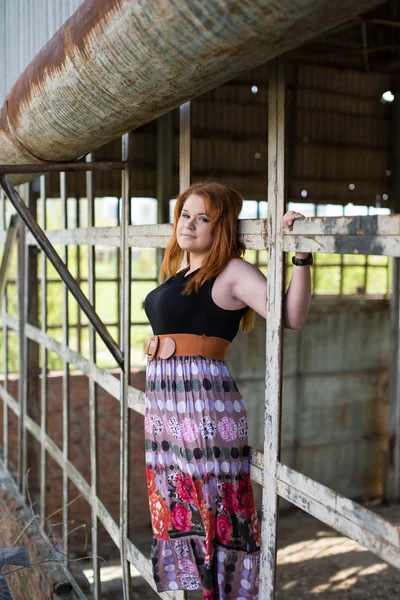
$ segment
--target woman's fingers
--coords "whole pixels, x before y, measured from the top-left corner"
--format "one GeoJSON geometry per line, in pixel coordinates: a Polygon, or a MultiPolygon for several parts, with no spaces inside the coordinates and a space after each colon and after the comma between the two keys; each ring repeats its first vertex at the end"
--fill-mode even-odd
{"type": "Polygon", "coordinates": [[[282,223],[283,222],[283,227],[292,227],[295,220],[302,219],[306,218],[303,214],[295,211],[288,211],[283,217],[282,223]]]}

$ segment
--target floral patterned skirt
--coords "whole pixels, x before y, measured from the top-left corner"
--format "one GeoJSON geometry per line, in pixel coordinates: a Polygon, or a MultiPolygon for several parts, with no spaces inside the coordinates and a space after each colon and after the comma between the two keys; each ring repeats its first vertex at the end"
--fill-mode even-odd
{"type": "Polygon", "coordinates": [[[247,435],[247,408],[225,362],[201,357],[172,357],[164,360],[158,357],[147,363],[145,427],[146,470],[153,539],[151,552],[154,578],[158,591],[203,589],[204,600],[258,600],[260,559],[260,533],[249,472],[249,449],[247,435]]]}

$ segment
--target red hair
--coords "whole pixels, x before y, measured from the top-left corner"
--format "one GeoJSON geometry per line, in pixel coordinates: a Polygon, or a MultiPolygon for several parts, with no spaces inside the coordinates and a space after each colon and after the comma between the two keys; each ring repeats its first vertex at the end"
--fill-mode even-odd
{"type": "MultiPolygon", "coordinates": [[[[190,294],[193,290],[197,292],[202,285],[219,274],[227,264],[231,258],[242,258],[245,253],[245,245],[238,240],[238,219],[243,203],[243,198],[238,192],[218,183],[210,182],[208,183],[195,183],[178,196],[174,211],[174,222],[172,235],[165,252],[160,271],[160,280],[174,276],[180,267],[184,256],[184,250],[179,246],[176,233],[178,221],[184,204],[190,195],[197,195],[203,198],[207,213],[211,217],[213,240],[212,245],[199,271],[189,279],[182,294],[190,294]]],[[[250,330],[254,322],[254,312],[249,306],[241,320],[241,329],[244,333],[250,330]]],[[[187,262],[189,263],[189,253],[186,253],[187,262]]]]}

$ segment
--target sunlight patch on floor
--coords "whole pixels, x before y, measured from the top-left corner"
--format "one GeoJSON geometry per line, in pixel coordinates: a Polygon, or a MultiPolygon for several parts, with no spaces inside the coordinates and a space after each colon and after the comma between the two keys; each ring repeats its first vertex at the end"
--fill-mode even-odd
{"type": "Polygon", "coordinates": [[[328,536],[328,537],[310,540],[293,544],[279,550],[277,557],[278,564],[301,563],[307,560],[312,560],[316,558],[320,558],[352,552],[369,552],[355,541],[342,537],[334,537],[328,536]]]}
{"type": "MultiPolygon", "coordinates": [[[[115,565],[101,567],[100,572],[100,578],[102,582],[113,581],[111,580],[122,579],[122,568],[120,564],[115,565]]],[[[88,580],[91,585],[94,581],[93,569],[85,569],[84,573],[88,580]]],[[[136,568],[131,565],[131,576],[134,577],[141,576],[139,572],[136,568]]]]}

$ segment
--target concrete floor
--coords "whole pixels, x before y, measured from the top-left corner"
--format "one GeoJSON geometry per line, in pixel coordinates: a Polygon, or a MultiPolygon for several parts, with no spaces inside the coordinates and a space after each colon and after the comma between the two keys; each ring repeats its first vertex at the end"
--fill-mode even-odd
{"type": "MultiPolygon", "coordinates": [[[[278,533],[279,546],[277,564],[276,598],[283,600],[308,600],[313,597],[322,600],[374,600],[380,598],[387,600],[395,600],[399,599],[400,579],[400,571],[390,566],[351,540],[341,535],[302,511],[295,510],[280,518],[278,533]]],[[[112,560],[102,570],[102,600],[122,600],[121,569],[117,560],[112,560]]],[[[133,571],[133,599],[144,600],[156,600],[162,597],[152,590],[138,572],[133,571]]],[[[390,507],[370,507],[376,512],[394,524],[400,525],[400,504],[390,507]]],[[[150,548],[151,533],[148,528],[136,533],[135,542],[144,553],[150,548]]],[[[188,592],[188,600],[203,600],[202,592],[188,592]]],[[[90,580],[91,575],[90,566],[84,571],[90,580]]]]}

